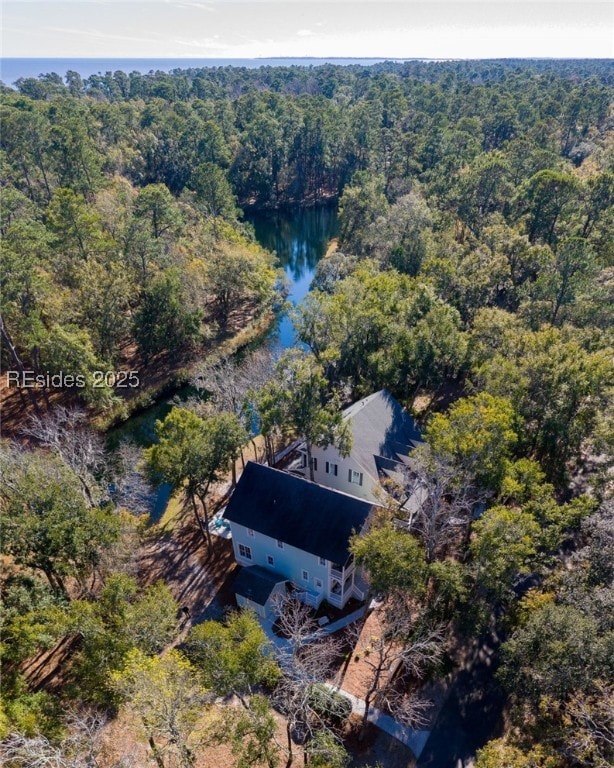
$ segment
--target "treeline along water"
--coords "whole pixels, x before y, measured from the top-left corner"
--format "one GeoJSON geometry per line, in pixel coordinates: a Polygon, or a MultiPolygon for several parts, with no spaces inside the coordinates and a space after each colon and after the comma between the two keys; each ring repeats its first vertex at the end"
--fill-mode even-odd
{"type": "MultiPolygon", "coordinates": [[[[336,204],[309,208],[301,208],[272,212],[250,212],[245,216],[254,228],[256,239],[263,247],[275,252],[286,275],[288,292],[287,299],[289,303],[296,306],[307,295],[319,261],[325,253],[329,242],[337,233],[337,213],[336,204]]],[[[149,446],[155,438],[154,429],[156,420],[163,419],[171,409],[173,400],[184,398],[195,391],[189,386],[184,386],[171,398],[166,398],[134,416],[108,433],[108,444],[113,450],[123,439],[130,439],[142,446],[149,446]]],[[[288,349],[296,344],[296,334],[290,315],[282,311],[263,342],[277,349],[288,349]]],[[[167,485],[162,485],[152,500],[151,516],[153,521],[158,520],[164,512],[170,498],[172,489],[167,485]]]]}

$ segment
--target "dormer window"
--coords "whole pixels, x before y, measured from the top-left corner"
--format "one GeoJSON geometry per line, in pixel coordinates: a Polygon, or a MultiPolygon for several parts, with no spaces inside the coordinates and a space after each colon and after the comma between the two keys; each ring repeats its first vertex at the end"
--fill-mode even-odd
{"type": "Polygon", "coordinates": [[[349,482],[357,485],[362,486],[363,482],[363,473],[352,469],[350,469],[348,473],[348,478],[349,482]]]}
{"type": "Polygon", "coordinates": [[[277,540],[277,546],[278,548],[283,550],[284,548],[284,542],[280,540],[277,540]]]}

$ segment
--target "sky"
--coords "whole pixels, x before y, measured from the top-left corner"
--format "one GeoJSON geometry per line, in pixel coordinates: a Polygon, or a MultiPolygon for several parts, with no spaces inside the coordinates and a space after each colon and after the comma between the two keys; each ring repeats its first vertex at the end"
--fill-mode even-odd
{"type": "Polygon", "coordinates": [[[327,0],[156,0],[2,0],[2,57],[210,58],[295,57],[365,57],[390,58],[614,57],[614,0],[544,0],[537,2],[526,0],[492,0],[477,2],[462,0],[327,0]]]}

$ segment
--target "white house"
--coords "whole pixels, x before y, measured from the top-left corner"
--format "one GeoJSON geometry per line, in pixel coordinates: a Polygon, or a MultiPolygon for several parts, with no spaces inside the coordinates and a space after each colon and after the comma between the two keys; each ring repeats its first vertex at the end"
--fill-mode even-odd
{"type": "Polygon", "coordinates": [[[236,561],[243,567],[234,584],[238,604],[252,607],[261,616],[271,615],[275,595],[284,589],[283,583],[294,585],[301,600],[316,608],[324,600],[341,609],[351,597],[363,600],[366,596],[366,589],[348,549],[349,540],[353,533],[361,533],[374,504],[319,485],[303,478],[249,461],[239,480],[223,516],[230,524],[236,561]]]}
{"type": "MultiPolygon", "coordinates": [[[[312,458],[315,482],[319,484],[353,495],[371,502],[378,502],[377,489],[381,488],[381,480],[387,476],[393,477],[403,465],[407,464],[409,454],[422,442],[420,430],[413,419],[391,394],[384,389],[355,403],[343,411],[343,418],[349,425],[352,435],[352,448],[349,456],[343,458],[333,445],[326,448],[312,447],[312,458]]],[[[302,467],[293,467],[291,471],[298,471],[308,478],[306,450],[302,447],[302,467]]]]}

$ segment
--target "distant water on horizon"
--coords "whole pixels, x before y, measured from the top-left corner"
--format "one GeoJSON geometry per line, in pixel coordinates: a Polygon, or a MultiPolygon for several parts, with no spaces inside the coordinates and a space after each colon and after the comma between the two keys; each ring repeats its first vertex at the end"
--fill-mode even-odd
{"type": "Polygon", "coordinates": [[[210,68],[229,66],[252,68],[267,66],[319,66],[327,63],[341,65],[357,64],[369,65],[386,61],[405,61],[409,59],[381,58],[332,58],[258,58],[236,59],[188,58],[169,59],[143,58],[0,58],[0,79],[7,85],[13,85],[18,78],[37,77],[42,74],[57,73],[64,78],[68,70],[76,71],[84,78],[97,74],[103,74],[119,70],[128,73],[136,71],[144,74],[153,71],[168,72],[175,69],[210,68]]]}

